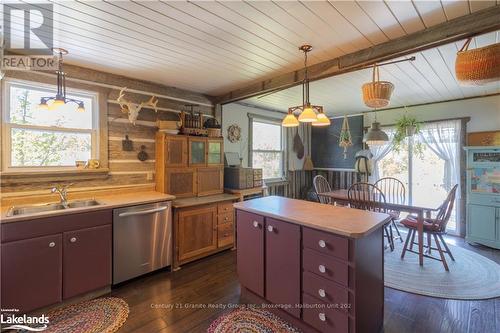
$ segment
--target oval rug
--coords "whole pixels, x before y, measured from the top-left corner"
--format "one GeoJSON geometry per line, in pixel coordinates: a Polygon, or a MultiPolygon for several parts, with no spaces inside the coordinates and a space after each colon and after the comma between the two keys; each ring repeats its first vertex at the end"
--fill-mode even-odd
{"type": "Polygon", "coordinates": [[[297,333],[301,332],[270,312],[261,309],[253,308],[241,307],[232,311],[222,315],[213,322],[208,329],[206,333],[239,333],[243,332],[248,333],[274,333],[278,332],[297,333]]]}
{"type": "MultiPolygon", "coordinates": [[[[452,261],[445,253],[450,272],[446,272],[441,262],[424,257],[424,265],[420,266],[418,262],[418,255],[407,251],[404,259],[400,258],[403,246],[397,246],[393,252],[388,251],[384,252],[384,281],[385,286],[412,293],[436,297],[452,299],[486,299],[500,297],[500,265],[485,257],[472,251],[448,244],[448,245],[456,261],[452,261]]],[[[432,255],[439,255],[437,251],[432,255]]]]}
{"type": "Polygon", "coordinates": [[[127,318],[129,313],[129,308],[127,303],[122,299],[114,297],[104,297],[83,302],[57,309],[46,314],[49,319],[48,327],[43,333],[114,333],[123,325],[127,318]]]}

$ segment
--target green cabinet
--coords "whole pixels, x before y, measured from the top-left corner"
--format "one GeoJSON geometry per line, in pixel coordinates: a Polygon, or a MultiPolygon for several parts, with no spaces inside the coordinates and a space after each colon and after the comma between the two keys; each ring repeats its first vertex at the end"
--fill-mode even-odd
{"type": "Polygon", "coordinates": [[[485,206],[473,204],[468,204],[468,212],[469,216],[468,220],[472,222],[468,226],[468,236],[474,238],[478,238],[486,240],[495,241],[497,237],[498,212],[500,209],[495,207],[489,206],[485,206]]]}

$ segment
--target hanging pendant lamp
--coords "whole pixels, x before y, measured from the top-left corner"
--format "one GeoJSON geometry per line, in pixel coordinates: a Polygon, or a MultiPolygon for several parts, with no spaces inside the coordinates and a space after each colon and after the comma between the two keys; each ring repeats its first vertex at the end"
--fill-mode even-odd
{"type": "Polygon", "coordinates": [[[326,126],[330,125],[330,121],[323,112],[323,106],[311,105],[309,97],[309,84],[307,64],[307,53],[312,50],[312,46],[306,44],[298,48],[304,53],[304,79],[302,83],[303,101],[302,105],[289,108],[287,116],[282,120],[282,126],[287,127],[294,127],[299,126],[299,122],[310,123],[316,126],[326,126]],[[298,120],[294,115],[295,113],[299,113],[298,120]],[[295,118],[295,120],[291,118],[295,118]]]}
{"type": "Polygon", "coordinates": [[[377,122],[376,116],[376,112],[375,114],[375,119],[370,128],[365,134],[362,141],[370,146],[385,145],[389,140],[389,139],[388,135],[382,130],[379,122],[377,122]]]}
{"type": "Polygon", "coordinates": [[[66,97],[65,73],[63,69],[63,55],[67,55],[69,53],[66,49],[60,48],[54,48],[52,49],[58,56],[58,70],[56,71],[57,79],[57,89],[56,96],[52,97],[42,97],[38,106],[39,109],[52,111],[57,109],[62,106],[68,103],[74,103],[78,106],[76,110],[79,112],[85,112],[84,102],[82,101],[66,97]],[[48,104],[49,101],[54,101],[50,104],[48,104]]]}

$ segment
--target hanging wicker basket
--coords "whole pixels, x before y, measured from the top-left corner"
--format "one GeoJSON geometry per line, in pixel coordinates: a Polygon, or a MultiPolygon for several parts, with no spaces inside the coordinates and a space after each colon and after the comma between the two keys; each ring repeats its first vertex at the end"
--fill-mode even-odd
{"type": "Polygon", "coordinates": [[[472,40],[470,37],[457,54],[455,68],[457,80],[462,84],[469,85],[481,85],[499,80],[500,80],[500,43],[493,44],[488,46],[471,50],[467,50],[472,40]]]}
{"type": "Polygon", "coordinates": [[[389,104],[391,95],[394,89],[394,85],[390,82],[386,81],[379,81],[379,70],[378,66],[374,65],[372,78],[372,82],[367,83],[363,84],[362,88],[363,100],[366,106],[373,108],[379,108],[387,106],[389,104]]]}

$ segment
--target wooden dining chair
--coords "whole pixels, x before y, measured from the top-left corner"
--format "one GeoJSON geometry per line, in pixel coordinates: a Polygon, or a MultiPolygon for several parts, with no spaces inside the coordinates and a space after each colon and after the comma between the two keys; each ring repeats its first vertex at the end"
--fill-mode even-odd
{"type": "MultiPolygon", "coordinates": [[[[377,212],[388,213],[386,206],[386,200],[384,195],[381,190],[374,185],[369,183],[359,182],[351,185],[348,191],[348,198],[350,207],[353,208],[377,212]]],[[[388,240],[389,246],[392,252],[394,249],[394,240],[392,236],[392,219],[384,225],[385,236],[388,240]]]]}
{"type": "MultiPolygon", "coordinates": [[[[428,244],[423,246],[428,249],[425,255],[425,257],[436,260],[441,261],[446,271],[449,271],[446,259],[444,253],[448,254],[452,261],[456,261],[455,260],[449,248],[443,238],[443,235],[446,234],[446,226],[453,211],[456,193],[458,186],[458,184],[451,189],[442,205],[433,212],[436,212],[435,217],[424,218],[424,232],[427,236],[428,244]],[[433,257],[431,251],[436,250],[439,252],[440,258],[433,257]],[[437,248],[432,247],[432,240],[431,236],[433,237],[437,248]]],[[[417,217],[410,215],[400,223],[406,226],[409,230],[401,256],[401,258],[404,258],[406,251],[418,254],[419,253],[413,250],[413,245],[417,243],[414,241],[418,223],[417,222],[417,217]]]]}
{"type": "Polygon", "coordinates": [[[331,189],[330,185],[325,177],[321,175],[316,175],[313,179],[313,183],[314,189],[318,197],[319,202],[325,204],[332,204],[332,200],[331,198],[319,195],[321,193],[329,192],[332,190],[331,189]]]}
{"type": "MultiPolygon", "coordinates": [[[[400,204],[404,204],[406,200],[406,190],[404,184],[399,180],[395,178],[391,177],[385,177],[378,180],[374,185],[380,189],[384,195],[387,202],[391,203],[400,204]]],[[[397,236],[395,239],[400,239],[400,242],[404,242],[399,229],[396,223],[399,220],[401,213],[400,211],[390,210],[388,212],[392,219],[392,222],[391,226],[396,230],[397,236]]]]}

